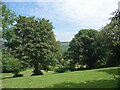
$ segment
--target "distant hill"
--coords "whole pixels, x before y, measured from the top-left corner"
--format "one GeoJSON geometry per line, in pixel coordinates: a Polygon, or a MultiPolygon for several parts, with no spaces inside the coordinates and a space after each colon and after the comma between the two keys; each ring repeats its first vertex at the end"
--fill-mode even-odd
{"type": "Polygon", "coordinates": [[[61,42],[61,45],[65,46],[63,45],[69,45],[69,42],[61,42]]]}
{"type": "Polygon", "coordinates": [[[62,50],[61,49],[62,54],[64,54],[65,50],[66,52],[69,46],[69,42],[61,42],[61,46],[62,50]]]}

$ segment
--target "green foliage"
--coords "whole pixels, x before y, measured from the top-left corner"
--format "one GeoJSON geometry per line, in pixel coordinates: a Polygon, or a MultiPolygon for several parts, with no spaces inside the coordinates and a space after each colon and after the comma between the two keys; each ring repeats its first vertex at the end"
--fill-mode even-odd
{"type": "Polygon", "coordinates": [[[0,2],[0,7],[1,5],[0,10],[1,12],[2,10],[2,17],[0,17],[0,18],[2,21],[2,27],[3,37],[4,39],[5,33],[6,30],[10,30],[13,26],[15,22],[16,16],[16,14],[7,7],[4,3],[0,2]]]}
{"type": "Polygon", "coordinates": [[[59,53],[59,58],[58,63],[55,69],[53,69],[57,72],[62,73],[66,71],[68,71],[69,65],[69,60],[65,59],[63,58],[65,58],[65,54],[69,46],[69,43],[67,42],[59,42],[59,48],[60,46],[59,53]]]}
{"type": "Polygon", "coordinates": [[[68,69],[70,68],[64,67],[60,67],[55,70],[55,71],[59,73],[63,73],[70,70],[68,69]]]}
{"type": "Polygon", "coordinates": [[[97,68],[111,66],[116,66],[120,65],[120,29],[119,31],[120,25],[120,12],[118,11],[117,11],[113,13],[114,17],[112,17],[111,22],[104,27],[102,29],[100,32],[98,32],[94,30],[88,30],[84,29],[79,31],[75,36],[70,43],[68,50],[64,55],[64,59],[69,61],[70,59],[70,68],[73,70],[75,70],[75,67],[78,68],[86,66],[86,68],[97,68]]]}
{"type": "Polygon", "coordinates": [[[7,40],[8,39],[14,34],[12,33],[15,21],[16,17],[16,14],[7,7],[4,3],[0,1],[0,11],[3,11],[1,13],[0,20],[3,22],[1,23],[0,24],[2,24],[1,27],[0,35],[1,39],[0,41],[4,46],[5,44],[5,43],[7,40]],[[10,31],[11,29],[11,32],[9,36],[8,33],[10,31]],[[7,37],[7,35],[8,35],[8,36],[7,37]]]}
{"type": "MultiPolygon", "coordinates": [[[[0,37],[2,37],[1,41],[0,39],[0,43],[4,43],[3,44],[4,46],[3,48],[9,53],[3,53],[3,57],[4,57],[3,61],[4,65],[4,70],[10,71],[18,73],[22,69],[20,68],[25,69],[32,66],[34,67],[34,69],[33,73],[38,75],[39,74],[43,74],[40,69],[49,70],[53,70],[54,66],[58,65],[57,66],[57,72],[63,72],[69,69],[74,70],[77,68],[79,69],[90,68],[94,68],[110,66],[116,66],[120,65],[120,14],[119,10],[113,13],[114,16],[111,18],[111,22],[104,27],[102,29],[99,33],[95,30],[91,29],[83,29],[78,32],[72,40],[69,45],[69,46],[63,44],[66,44],[66,42],[61,44],[61,43],[56,41],[55,38],[53,31],[54,27],[53,27],[52,23],[44,18],[41,19],[33,17],[20,16],[16,17],[15,13],[13,12],[8,8],[6,6],[4,3],[0,2],[0,11],[2,11],[1,15],[0,20],[2,20],[2,31],[0,31],[0,37]]],[[[2,44],[1,44],[0,44],[0,48],[2,48],[2,44]]]]}
{"type": "Polygon", "coordinates": [[[2,52],[2,43],[3,45],[2,36],[2,31],[0,31],[0,52],[2,52]]]}
{"type": "Polygon", "coordinates": [[[104,48],[104,52],[106,52],[107,57],[106,62],[107,60],[107,66],[115,66],[120,65],[120,22],[119,24],[120,20],[120,13],[118,12],[115,13],[114,11],[115,16],[114,14],[114,16],[111,20],[111,22],[104,27],[102,29],[100,32],[99,38],[100,37],[101,38],[102,46],[105,46],[101,48],[104,48]]]}
{"type": "Polygon", "coordinates": [[[11,72],[15,75],[13,76],[18,76],[20,71],[21,71],[21,66],[22,68],[20,61],[16,58],[14,58],[11,54],[6,51],[3,51],[2,56],[2,68],[3,72],[11,72]]]}
{"type": "Polygon", "coordinates": [[[93,68],[97,61],[98,55],[97,57],[96,46],[96,42],[95,44],[96,40],[96,34],[99,33],[95,30],[91,29],[83,29],[79,31],[72,40],[69,45],[68,51],[67,53],[68,57],[71,61],[70,64],[71,62],[71,66],[69,67],[74,68],[77,66],[75,65],[87,65],[87,67],[92,68],[93,68]]]}
{"type": "Polygon", "coordinates": [[[0,48],[4,49],[3,50],[3,52],[1,49],[2,55],[2,62],[3,68],[2,66],[3,70],[4,73],[4,71],[11,72],[15,75],[13,76],[18,76],[19,72],[21,69],[21,65],[20,61],[16,58],[15,58],[8,52],[6,46],[5,48],[5,44],[7,40],[8,38],[9,40],[10,36],[14,37],[12,36],[13,34],[13,29],[15,21],[16,15],[16,14],[7,7],[4,3],[0,2],[0,11],[2,11],[1,14],[0,20],[2,21],[2,25],[1,26],[2,30],[0,32],[0,37],[1,37],[0,41],[1,43],[0,48]],[[10,34],[7,33],[10,32],[10,34]]]}
{"type": "MultiPolygon", "coordinates": [[[[50,69],[47,67],[52,66],[54,66],[56,63],[58,59],[59,53],[59,45],[56,41],[54,37],[53,30],[52,32],[53,28],[51,21],[50,23],[49,20],[41,19],[36,19],[33,17],[31,17],[19,16],[16,21],[15,29],[13,31],[13,36],[6,40],[9,41],[6,44],[10,51],[11,48],[11,53],[13,53],[14,54],[16,58],[18,58],[23,61],[24,61],[23,64],[25,64],[25,62],[31,63],[34,67],[35,68],[34,73],[35,74],[41,74],[40,69],[44,69],[46,70],[50,69]]],[[[9,35],[12,32],[8,32],[9,35]]],[[[8,34],[7,36],[9,36],[8,34]]]]}

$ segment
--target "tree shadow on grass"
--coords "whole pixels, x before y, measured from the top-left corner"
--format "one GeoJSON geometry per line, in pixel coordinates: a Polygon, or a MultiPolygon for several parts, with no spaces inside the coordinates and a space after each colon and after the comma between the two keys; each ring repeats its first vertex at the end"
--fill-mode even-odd
{"type": "Polygon", "coordinates": [[[120,68],[116,68],[118,69],[114,68],[112,69],[101,70],[97,70],[101,72],[107,72],[105,73],[116,75],[120,75],[120,68]]]}
{"type": "Polygon", "coordinates": [[[3,77],[1,78],[2,80],[7,79],[15,78],[22,77],[24,76],[21,74],[17,76],[15,76],[3,77]]]}
{"type": "Polygon", "coordinates": [[[5,79],[16,78],[12,76],[10,77],[3,77],[0,79],[5,79]]]}
{"type": "Polygon", "coordinates": [[[119,78],[120,72],[120,68],[116,69],[115,67],[115,69],[111,69],[101,70],[97,70],[101,72],[107,72],[105,73],[111,74],[115,76],[117,75],[119,77],[114,77],[114,79],[112,80],[100,80],[88,81],[81,83],[66,82],[61,83],[59,84],[55,84],[51,87],[49,88],[120,88],[120,76],[119,78]]]}
{"type": "Polygon", "coordinates": [[[64,82],[59,84],[55,84],[51,87],[48,88],[120,88],[120,85],[119,87],[117,79],[113,80],[101,80],[93,81],[89,81],[82,83],[78,83],[68,82],[64,82]]]}

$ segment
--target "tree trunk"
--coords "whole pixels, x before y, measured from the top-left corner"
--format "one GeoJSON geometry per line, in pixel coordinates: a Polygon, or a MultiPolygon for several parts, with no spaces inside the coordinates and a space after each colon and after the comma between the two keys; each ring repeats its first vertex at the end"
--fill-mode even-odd
{"type": "Polygon", "coordinates": [[[34,70],[32,75],[43,75],[43,74],[39,68],[39,63],[38,62],[34,62],[34,70]]]}

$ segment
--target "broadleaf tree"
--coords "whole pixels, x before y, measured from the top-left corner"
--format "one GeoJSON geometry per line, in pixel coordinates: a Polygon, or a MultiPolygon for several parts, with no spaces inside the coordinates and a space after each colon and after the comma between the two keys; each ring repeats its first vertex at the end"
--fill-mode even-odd
{"type": "Polygon", "coordinates": [[[113,18],[112,16],[110,23],[108,23],[105,27],[104,26],[100,32],[101,33],[100,37],[102,38],[103,44],[103,45],[107,47],[104,47],[108,50],[105,52],[110,54],[109,55],[107,61],[107,66],[115,66],[120,65],[120,11],[118,10],[112,13],[113,14],[113,18]]]}
{"type": "Polygon", "coordinates": [[[0,29],[1,29],[0,34],[1,34],[0,37],[1,37],[0,42],[1,42],[0,44],[2,56],[1,62],[3,67],[2,68],[3,73],[5,71],[6,71],[14,73],[14,77],[15,76],[21,75],[19,73],[20,70],[21,72],[21,66],[22,68],[21,64],[18,59],[14,58],[14,56],[9,54],[8,47],[7,49],[5,42],[6,44],[8,37],[13,35],[12,33],[16,17],[16,14],[11,10],[2,2],[0,0],[0,9],[1,13],[0,17],[0,21],[2,21],[0,24],[1,24],[0,29]],[[10,32],[9,34],[8,36],[8,32],[10,32]]]}
{"type": "Polygon", "coordinates": [[[79,31],[72,40],[69,45],[68,52],[67,50],[67,55],[70,60],[70,66],[73,70],[76,66],[77,65],[83,65],[83,66],[85,65],[89,68],[94,68],[98,59],[97,60],[98,56],[96,51],[96,47],[97,47],[95,42],[96,40],[96,36],[98,32],[96,30],[90,29],[83,29],[79,31]]]}
{"type": "Polygon", "coordinates": [[[51,66],[52,66],[56,64],[58,58],[58,54],[57,54],[59,50],[57,46],[59,46],[56,44],[58,44],[55,39],[54,34],[52,30],[53,30],[53,26],[51,22],[50,21],[43,18],[42,19],[36,18],[35,20],[35,17],[31,17],[19,16],[16,21],[17,22],[15,26],[14,33],[14,37],[9,39],[12,39],[8,41],[7,45],[11,51],[15,56],[15,57],[20,59],[23,60],[23,57],[25,61],[26,59],[28,63],[34,66],[34,71],[33,71],[35,75],[44,74],[39,70],[41,69],[48,70],[50,65],[51,66]]]}

